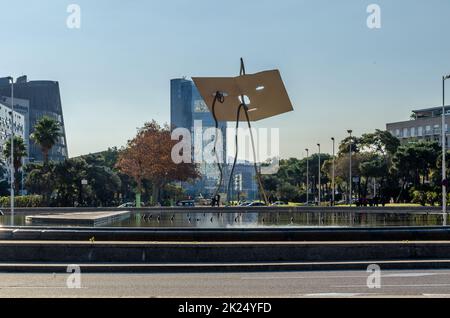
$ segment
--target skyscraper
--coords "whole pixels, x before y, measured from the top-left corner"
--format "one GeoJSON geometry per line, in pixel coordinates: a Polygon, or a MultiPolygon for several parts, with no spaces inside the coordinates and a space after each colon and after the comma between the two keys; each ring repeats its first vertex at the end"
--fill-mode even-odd
{"type": "MultiPolygon", "coordinates": [[[[26,75],[18,78],[14,85],[14,96],[29,101],[29,133],[32,134],[37,121],[44,116],[51,117],[60,123],[62,135],[56,145],[51,150],[49,154],[49,159],[53,161],[61,161],[67,158],[68,154],[61,100],[59,87],[59,83],[55,81],[28,81],[26,75]]],[[[43,157],[40,147],[30,140],[29,157],[30,161],[42,161],[43,157]]],[[[0,96],[11,97],[11,88],[6,79],[0,77],[0,96]]]]}
{"type": "MultiPolygon", "coordinates": [[[[200,94],[192,81],[184,79],[175,79],[171,80],[171,128],[185,128],[190,130],[192,139],[191,141],[193,148],[195,144],[195,136],[194,127],[202,126],[203,133],[206,129],[215,127],[215,122],[212,115],[200,94]]],[[[219,171],[216,164],[208,164],[203,162],[198,165],[203,178],[199,179],[192,185],[184,184],[184,187],[188,193],[193,196],[201,194],[206,197],[212,195],[215,191],[219,175],[219,171]]],[[[226,161],[226,132],[227,122],[218,122],[219,129],[222,130],[223,160],[226,161]]],[[[210,140],[203,140],[202,146],[210,142],[210,140]]],[[[194,156],[194,150],[192,150],[192,156],[194,156]]]]}

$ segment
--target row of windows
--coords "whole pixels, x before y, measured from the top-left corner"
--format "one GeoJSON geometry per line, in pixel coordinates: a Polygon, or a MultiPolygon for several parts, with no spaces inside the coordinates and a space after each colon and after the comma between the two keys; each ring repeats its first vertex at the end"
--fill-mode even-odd
{"type": "MultiPolygon", "coordinates": [[[[436,125],[432,126],[428,125],[426,126],[413,127],[400,129],[391,130],[390,133],[394,136],[398,138],[420,137],[428,136],[433,135],[438,135],[442,133],[440,125],[436,125]]],[[[446,123],[445,128],[446,132],[448,132],[448,126],[446,123]]]]}

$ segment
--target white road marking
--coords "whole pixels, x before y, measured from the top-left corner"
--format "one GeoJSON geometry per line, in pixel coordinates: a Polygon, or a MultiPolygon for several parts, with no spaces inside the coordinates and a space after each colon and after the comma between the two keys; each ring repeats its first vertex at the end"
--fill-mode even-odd
{"type": "MultiPolygon", "coordinates": [[[[382,288],[387,287],[445,287],[450,286],[450,284],[406,284],[388,285],[382,284],[381,286],[382,288]]],[[[334,286],[331,287],[335,288],[367,288],[367,286],[365,285],[338,285],[334,286]]]]}
{"type": "Polygon", "coordinates": [[[364,294],[358,293],[315,293],[311,294],[304,294],[301,296],[310,297],[353,297],[362,295],[364,294]]]}
{"type": "Polygon", "coordinates": [[[433,273],[397,273],[395,274],[383,274],[380,276],[385,277],[419,277],[430,276],[439,275],[441,274],[433,273]]]}
{"type": "MultiPolygon", "coordinates": [[[[275,280],[284,279],[328,279],[351,278],[366,278],[368,275],[363,274],[361,275],[353,275],[331,276],[325,276],[327,275],[319,276],[244,276],[240,278],[243,280],[270,280],[277,279],[275,280]]],[[[440,275],[450,275],[450,273],[400,273],[384,274],[382,273],[381,277],[420,277],[440,275]]]]}
{"type": "Polygon", "coordinates": [[[248,276],[241,277],[242,280],[265,280],[269,279],[273,280],[286,279],[323,279],[344,278],[364,278],[368,276],[366,276],[360,275],[362,276],[260,276],[250,277],[252,276],[246,277],[248,276]]]}
{"type": "Polygon", "coordinates": [[[64,287],[60,286],[2,286],[1,285],[0,290],[9,289],[88,289],[87,287],[73,288],[64,287]]]}

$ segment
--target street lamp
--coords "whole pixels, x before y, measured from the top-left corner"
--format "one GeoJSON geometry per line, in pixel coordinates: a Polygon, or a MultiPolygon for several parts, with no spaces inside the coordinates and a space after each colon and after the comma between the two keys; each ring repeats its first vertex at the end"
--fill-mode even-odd
{"type": "Polygon", "coordinates": [[[321,169],[320,164],[321,166],[320,155],[321,152],[320,147],[320,143],[317,144],[318,148],[318,206],[320,206],[321,202],[321,169]]]}
{"type": "Polygon", "coordinates": [[[350,137],[349,140],[350,141],[349,146],[349,204],[351,207],[352,203],[352,132],[354,131],[350,130],[347,130],[347,133],[348,131],[350,137]]]}
{"type": "Polygon", "coordinates": [[[331,138],[332,142],[332,153],[333,157],[332,162],[332,201],[331,205],[334,206],[335,202],[335,138],[333,137],[331,138]]]}
{"type": "Polygon", "coordinates": [[[309,149],[307,148],[305,149],[306,153],[306,204],[308,207],[309,203],[309,149]]]}
{"type": "Polygon", "coordinates": [[[446,226],[447,212],[447,200],[446,195],[447,197],[447,191],[446,186],[447,188],[446,171],[446,131],[445,122],[446,124],[445,115],[445,81],[450,78],[450,74],[442,77],[442,134],[442,189],[442,208],[444,223],[446,226]]]}
{"type": "Polygon", "coordinates": [[[10,197],[11,219],[11,226],[14,226],[14,185],[15,181],[14,176],[14,151],[13,153],[14,147],[14,82],[13,77],[6,78],[10,81],[11,85],[11,134],[10,167],[10,197]]]}

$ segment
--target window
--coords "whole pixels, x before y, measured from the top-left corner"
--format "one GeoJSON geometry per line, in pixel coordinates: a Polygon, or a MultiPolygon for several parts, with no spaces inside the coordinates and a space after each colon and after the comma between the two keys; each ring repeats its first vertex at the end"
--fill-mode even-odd
{"type": "Polygon", "coordinates": [[[406,138],[408,137],[408,128],[403,128],[403,137],[406,138]]]}
{"type": "Polygon", "coordinates": [[[411,137],[415,137],[416,136],[416,132],[415,127],[411,127],[410,131],[410,135],[411,137]]]}
{"type": "Polygon", "coordinates": [[[434,135],[439,134],[441,134],[442,133],[441,126],[436,124],[436,125],[433,126],[433,133],[434,135]]]}
{"type": "Polygon", "coordinates": [[[396,129],[395,135],[396,137],[400,137],[400,130],[398,129],[396,129]]]}

